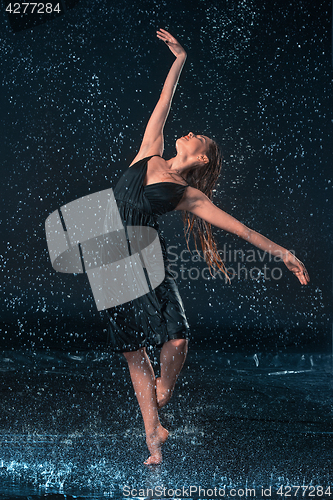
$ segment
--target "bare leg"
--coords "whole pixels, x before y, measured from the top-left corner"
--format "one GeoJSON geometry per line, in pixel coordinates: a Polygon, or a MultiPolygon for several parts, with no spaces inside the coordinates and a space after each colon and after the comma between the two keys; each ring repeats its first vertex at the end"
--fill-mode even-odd
{"type": "Polygon", "coordinates": [[[168,341],[164,344],[161,350],[160,357],[161,377],[156,379],[156,388],[157,404],[158,408],[165,406],[171,397],[179,374],[184,364],[186,358],[188,342],[186,339],[176,339],[168,341]]]}
{"type": "Polygon", "coordinates": [[[144,463],[147,465],[158,464],[162,462],[162,455],[161,448],[168,436],[168,431],[160,424],[157,405],[155,387],[155,375],[145,348],[136,351],[124,353],[125,358],[127,360],[134,389],[139,404],[145,427],[147,445],[151,455],[144,463]]]}

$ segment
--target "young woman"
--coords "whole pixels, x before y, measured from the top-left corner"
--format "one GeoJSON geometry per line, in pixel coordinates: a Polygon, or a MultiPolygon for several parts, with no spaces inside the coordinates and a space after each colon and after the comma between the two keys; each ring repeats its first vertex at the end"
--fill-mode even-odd
{"type": "MultiPolygon", "coordinates": [[[[294,273],[302,284],[306,285],[309,281],[309,276],[303,264],[289,251],[249,228],[214,205],[210,198],[221,168],[221,157],[218,146],[208,137],[190,132],[176,141],[176,156],[168,160],[162,158],[164,148],[163,131],[180,74],[186,59],[186,52],[173,36],[161,28],[157,33],[157,37],[165,42],[176,58],[167,76],[160,97],[147,125],[139,152],[114,189],[115,197],[124,226],[151,226],[158,230],[157,216],[173,210],[184,210],[187,235],[195,228],[200,239],[206,260],[210,268],[226,272],[223,263],[219,257],[211,231],[211,225],[235,234],[272,255],[281,257],[288,269],[294,273]]],[[[175,281],[168,269],[166,245],[161,233],[160,240],[165,266],[165,278],[161,284],[144,296],[108,310],[110,347],[114,350],[123,353],[128,363],[130,374],[145,426],[146,440],[150,455],[145,464],[159,464],[162,460],[161,449],[169,434],[159,421],[158,410],[168,402],[174,389],[177,378],[184,363],[187,351],[188,325],[175,281]],[[161,376],[156,378],[146,350],[149,345],[161,346],[160,360],[161,376]]]]}

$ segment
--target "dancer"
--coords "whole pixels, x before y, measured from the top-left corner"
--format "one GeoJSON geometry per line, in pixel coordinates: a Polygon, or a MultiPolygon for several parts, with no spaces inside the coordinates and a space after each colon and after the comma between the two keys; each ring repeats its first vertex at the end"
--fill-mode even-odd
{"type": "MultiPolygon", "coordinates": [[[[293,272],[302,284],[306,285],[309,281],[309,276],[303,264],[289,251],[249,228],[214,205],[210,199],[221,168],[221,155],[215,142],[208,137],[190,132],[176,141],[176,156],[168,160],[162,158],[164,148],[163,131],[177,83],[186,59],[186,52],[174,37],[162,28],[156,36],[167,45],[175,57],[166,79],[159,99],[146,127],[140,150],[115,187],[114,193],[124,226],[151,226],[158,230],[157,216],[178,209],[184,212],[185,231],[188,238],[191,233],[198,236],[209,268],[227,273],[223,263],[219,256],[212,234],[211,225],[235,234],[264,251],[282,258],[287,268],[293,272]]],[[[159,286],[143,296],[119,306],[108,309],[110,347],[115,351],[123,353],[128,363],[130,374],[145,426],[146,440],[150,455],[144,463],[149,465],[162,463],[162,445],[167,440],[168,432],[160,423],[158,412],[170,399],[187,354],[188,334],[189,329],[183,306],[174,278],[169,270],[165,240],[159,233],[165,268],[165,278],[159,286]],[[147,346],[161,346],[160,361],[160,377],[156,378],[146,350],[147,346]]]]}

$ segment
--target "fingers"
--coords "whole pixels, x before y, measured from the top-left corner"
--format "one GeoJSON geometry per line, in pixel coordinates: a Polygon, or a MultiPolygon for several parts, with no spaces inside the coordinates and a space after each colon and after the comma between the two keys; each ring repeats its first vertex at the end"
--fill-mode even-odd
{"type": "Polygon", "coordinates": [[[175,38],[171,35],[167,31],[163,29],[159,29],[156,33],[157,33],[157,37],[167,43],[170,42],[176,42],[175,38]]]}
{"type": "Polygon", "coordinates": [[[302,285],[307,285],[310,281],[309,275],[304,265],[297,257],[293,255],[293,257],[290,263],[291,263],[291,267],[287,266],[299,280],[302,285]]]}
{"type": "Polygon", "coordinates": [[[294,273],[299,280],[302,285],[306,285],[308,284],[310,280],[307,270],[306,270],[304,266],[302,269],[299,269],[296,271],[294,273]]]}
{"type": "Polygon", "coordinates": [[[163,36],[167,36],[171,37],[172,35],[167,31],[161,28],[158,31],[157,29],[157,33],[163,35],[163,36]]]}
{"type": "Polygon", "coordinates": [[[302,269],[300,270],[300,274],[302,278],[302,284],[307,284],[310,280],[309,275],[304,265],[302,263],[302,269]]]}
{"type": "Polygon", "coordinates": [[[158,31],[157,29],[157,33],[156,31],[158,37],[161,38],[165,38],[171,36],[166,30],[160,29],[158,31]]]}

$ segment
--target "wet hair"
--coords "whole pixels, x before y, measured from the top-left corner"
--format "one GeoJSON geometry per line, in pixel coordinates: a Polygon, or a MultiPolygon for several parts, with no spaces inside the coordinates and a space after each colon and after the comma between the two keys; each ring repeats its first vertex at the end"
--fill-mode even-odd
{"type": "MultiPolygon", "coordinates": [[[[214,276],[214,273],[221,271],[225,274],[226,278],[230,281],[225,265],[218,252],[216,243],[212,233],[211,224],[189,212],[183,211],[184,231],[188,249],[189,249],[189,240],[192,233],[196,249],[197,251],[197,241],[199,238],[202,248],[203,254],[211,275],[214,276]]],[[[195,167],[187,173],[186,180],[191,186],[200,190],[212,201],[213,191],[221,170],[223,157],[219,147],[215,141],[211,141],[207,151],[206,152],[209,162],[202,168],[195,167]]]]}

